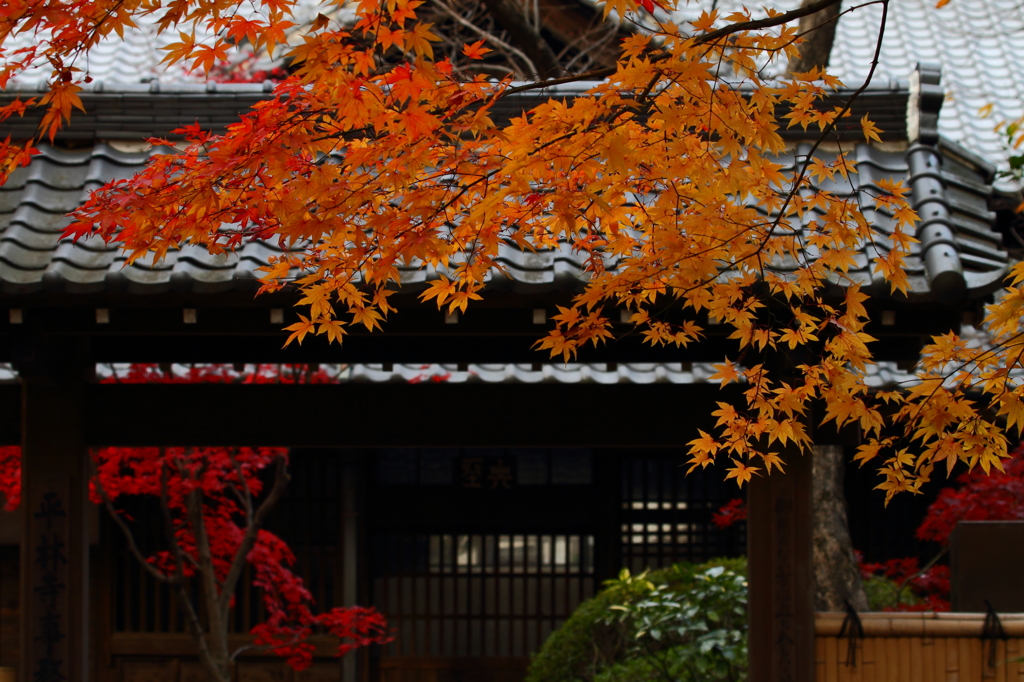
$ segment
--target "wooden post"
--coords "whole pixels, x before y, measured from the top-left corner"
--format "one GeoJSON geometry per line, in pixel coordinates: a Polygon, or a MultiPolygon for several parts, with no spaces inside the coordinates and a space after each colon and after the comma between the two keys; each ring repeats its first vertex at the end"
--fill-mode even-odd
{"type": "MultiPolygon", "coordinates": [[[[341,556],[342,560],[341,577],[341,603],[345,606],[353,606],[359,603],[358,587],[359,523],[359,504],[358,495],[360,487],[358,477],[360,473],[355,462],[346,461],[342,466],[341,513],[342,517],[341,540],[341,556]]],[[[358,667],[358,657],[356,653],[351,653],[341,658],[341,682],[359,682],[358,667]]]]}
{"type": "Polygon", "coordinates": [[[749,682],[814,682],[814,614],[813,605],[814,583],[812,559],[812,455],[789,454],[786,458],[786,474],[756,477],[751,481],[748,495],[749,655],[749,682]]]}
{"type": "Polygon", "coordinates": [[[43,352],[46,344],[33,345],[26,361],[19,363],[22,385],[22,505],[25,510],[21,554],[21,682],[86,682],[88,651],[88,551],[86,450],[83,439],[82,412],[86,367],[70,358],[67,347],[52,353],[43,352]]]}

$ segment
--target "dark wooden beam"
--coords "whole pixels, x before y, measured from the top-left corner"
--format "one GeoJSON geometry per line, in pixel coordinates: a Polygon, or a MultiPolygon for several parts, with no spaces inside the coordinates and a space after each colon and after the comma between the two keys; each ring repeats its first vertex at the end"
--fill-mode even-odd
{"type": "MultiPolygon", "coordinates": [[[[89,445],[147,445],[183,443],[276,445],[321,447],[432,446],[512,446],[517,445],[682,447],[694,428],[712,429],[710,413],[714,402],[743,400],[735,384],[722,389],[710,384],[491,384],[475,383],[457,384],[352,383],[332,385],[231,385],[213,384],[87,385],[86,438],[89,445]],[[587,425],[603,423],[605,431],[593,434],[587,425]],[[433,415],[423,412],[425,403],[439,406],[433,415]],[[442,421],[447,415],[461,415],[453,425],[442,421]],[[386,433],[373,433],[371,428],[386,428],[386,433]],[[624,412],[621,405],[630,405],[631,412],[624,412]]],[[[19,444],[21,439],[22,387],[18,384],[0,384],[0,445],[19,444]]],[[[857,444],[859,432],[852,426],[837,432],[830,424],[816,429],[827,442],[857,444]]]]}
{"type": "Polygon", "coordinates": [[[696,429],[713,427],[709,406],[716,400],[735,400],[740,396],[735,386],[722,390],[713,385],[635,384],[372,384],[353,383],[332,385],[138,384],[99,384],[88,386],[84,420],[86,444],[93,446],[200,445],[246,445],[329,447],[570,447],[681,447],[696,434],[696,429]]]}
{"type": "MultiPolygon", "coordinates": [[[[348,336],[341,346],[327,343],[324,337],[306,339],[302,346],[296,343],[284,348],[285,335],[237,336],[202,335],[94,337],[92,344],[96,362],[263,363],[424,363],[527,364],[553,362],[548,353],[537,350],[533,345],[542,337],[540,333],[508,334],[468,333],[438,333],[434,334],[361,334],[348,336]]],[[[686,349],[655,347],[643,343],[639,337],[633,336],[598,347],[583,348],[576,361],[591,363],[626,362],[721,362],[725,355],[721,338],[717,344],[705,344],[686,349]]],[[[559,358],[553,361],[562,364],[559,358]]]]}
{"type": "MultiPolygon", "coordinates": [[[[287,336],[283,334],[183,334],[116,334],[75,335],[70,338],[88,339],[95,363],[393,363],[563,364],[561,360],[533,347],[542,334],[439,333],[435,334],[354,334],[346,338],[342,346],[327,343],[324,337],[309,337],[303,345],[295,343],[286,348],[282,347],[287,336]]],[[[598,347],[588,346],[580,350],[576,363],[650,363],[721,362],[725,356],[737,357],[735,343],[717,334],[704,341],[684,348],[650,346],[633,334],[598,347]]],[[[876,360],[915,363],[927,336],[917,333],[881,335],[872,346],[876,360]]],[[[11,362],[15,344],[13,336],[0,333],[0,362],[11,362]]]]}
{"type": "MultiPolygon", "coordinates": [[[[406,300],[398,313],[390,316],[381,332],[370,333],[360,328],[352,328],[343,345],[329,344],[324,337],[307,339],[302,347],[295,343],[283,349],[288,333],[282,328],[297,320],[292,297],[256,297],[234,293],[219,295],[122,296],[7,299],[4,306],[20,311],[13,324],[10,315],[0,307],[0,362],[11,360],[21,337],[59,337],[80,339],[89,345],[95,362],[269,363],[284,362],[395,363],[533,363],[549,361],[548,354],[535,349],[535,343],[547,333],[555,306],[568,303],[564,295],[518,296],[497,294],[484,305],[473,306],[452,325],[438,309],[406,300]],[[535,324],[534,315],[540,309],[548,318],[544,324],[535,324]],[[193,321],[186,322],[185,310],[194,311],[193,321]],[[96,310],[103,310],[101,324],[96,310]]],[[[959,328],[962,311],[958,307],[875,301],[874,320],[865,330],[879,340],[871,346],[877,360],[914,362],[928,337],[959,328]]],[[[579,362],[719,362],[727,353],[734,357],[739,353],[735,342],[726,340],[731,329],[701,320],[705,338],[685,348],[650,347],[628,324],[614,324],[617,339],[599,347],[581,348],[579,362]]],[[[682,320],[677,310],[668,319],[682,320]]],[[[618,311],[607,311],[617,320],[618,311]]]]}

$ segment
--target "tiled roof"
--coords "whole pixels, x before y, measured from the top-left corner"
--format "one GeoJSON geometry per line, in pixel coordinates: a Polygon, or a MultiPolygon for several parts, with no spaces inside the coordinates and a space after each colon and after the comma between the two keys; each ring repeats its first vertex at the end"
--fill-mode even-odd
{"type": "MultiPolygon", "coordinates": [[[[500,384],[518,383],[535,384],[650,384],[657,383],[718,385],[718,381],[709,379],[716,371],[711,363],[562,363],[530,364],[391,364],[320,364],[321,368],[338,383],[477,383],[500,384]]],[[[913,376],[899,369],[890,361],[867,366],[866,382],[870,388],[905,386],[915,382],[913,376]]],[[[97,372],[102,376],[127,371],[128,364],[97,365],[97,372]]],[[[11,366],[0,364],[0,382],[10,382],[18,374],[11,366]]],[[[187,373],[187,366],[178,365],[170,369],[183,375],[187,373]]]]}
{"type": "MultiPolygon", "coordinates": [[[[877,77],[906,80],[918,62],[941,64],[942,82],[948,97],[940,112],[939,129],[942,134],[995,163],[1004,164],[1007,153],[998,134],[994,130],[997,123],[1018,118],[1024,113],[1024,61],[1021,49],[1024,44],[1024,4],[1017,0],[954,0],[941,9],[935,9],[935,0],[891,0],[877,77]],[[987,118],[982,118],[978,110],[991,103],[993,109],[987,118]]],[[[845,0],[844,9],[858,4],[862,7],[843,16],[838,26],[830,69],[850,86],[862,82],[868,73],[881,13],[881,5],[845,0]]]]}
{"type": "Polygon", "coordinates": [[[43,289],[91,292],[106,289],[154,292],[180,287],[189,290],[206,291],[245,286],[255,287],[254,269],[265,264],[269,256],[280,251],[264,243],[249,243],[233,256],[212,256],[204,249],[192,247],[171,254],[155,267],[149,261],[124,267],[124,255],[98,238],[82,239],[77,244],[60,238],[61,231],[70,222],[66,214],[76,208],[89,192],[112,180],[131,177],[142,168],[149,154],[120,152],[107,145],[100,145],[88,151],[75,152],[43,146],[28,168],[18,170],[0,190],[0,279],[4,291],[22,293],[43,289]]]}
{"type": "MultiPolygon", "coordinates": [[[[680,384],[717,384],[709,379],[716,371],[711,363],[580,363],[527,365],[523,364],[397,364],[393,365],[373,364],[337,365],[332,373],[342,381],[382,383],[386,382],[403,383],[447,382],[452,383],[558,383],[633,384],[667,383],[680,384]]],[[[865,384],[872,389],[906,388],[918,384],[920,380],[911,372],[892,362],[882,361],[865,367],[865,384]]],[[[961,336],[971,348],[992,347],[991,338],[985,330],[965,324],[960,331],[961,336]]],[[[1012,371],[1013,376],[1020,378],[1021,371],[1012,371]]]]}
{"type": "MultiPolygon", "coordinates": [[[[132,140],[141,142],[152,137],[172,137],[170,131],[196,122],[206,131],[220,133],[256,103],[269,97],[273,89],[273,83],[177,83],[167,84],[154,81],[148,83],[114,84],[97,81],[84,87],[80,93],[85,112],[76,111],[69,124],[57,132],[56,140],[63,142],[93,142],[99,140],[132,140]]],[[[0,133],[13,139],[27,139],[36,132],[43,113],[43,108],[31,108],[22,117],[13,117],[0,123],[0,133]]],[[[38,97],[45,89],[45,82],[28,85],[15,85],[0,93],[0,105],[16,98],[38,97]]]]}
{"type": "MultiPolygon", "coordinates": [[[[954,0],[940,9],[935,8],[936,0],[890,0],[880,59],[871,83],[907,82],[917,63],[934,63],[941,67],[943,87],[948,96],[940,114],[939,129],[943,135],[1000,166],[1006,165],[1007,151],[994,127],[1001,122],[1015,120],[1024,114],[1024,61],[1021,57],[1021,47],[1024,43],[1024,4],[1018,0],[954,0]],[[978,110],[992,104],[991,112],[983,118],[978,110]]],[[[843,14],[838,23],[829,70],[853,88],[867,78],[875,48],[882,11],[881,3],[866,3],[861,0],[843,0],[843,14]]],[[[746,0],[691,0],[683,3],[675,18],[679,22],[695,20],[703,11],[716,7],[722,15],[748,7],[767,4],[783,12],[800,6],[799,0],[779,0],[768,3],[752,3],[746,0]]],[[[763,16],[763,10],[755,10],[755,16],[763,16]]]]}
{"type": "Polygon", "coordinates": [[[625,363],[610,365],[605,363],[591,364],[576,363],[562,364],[553,363],[535,366],[515,364],[470,364],[462,366],[453,364],[398,364],[390,366],[378,364],[352,364],[339,371],[339,378],[346,381],[377,383],[387,382],[406,383],[425,383],[436,382],[459,383],[580,383],[612,384],[623,383],[669,383],[682,384],[705,383],[715,371],[709,363],[625,363]]]}
{"type": "MultiPolygon", "coordinates": [[[[86,112],[75,111],[70,123],[57,132],[57,140],[78,143],[105,140],[131,140],[142,141],[151,137],[172,137],[171,130],[198,122],[204,130],[218,134],[256,103],[269,97],[273,89],[273,83],[163,83],[159,82],[124,84],[96,81],[83,87],[79,93],[86,112]]],[[[882,140],[904,140],[908,92],[906,86],[878,81],[862,94],[852,105],[850,116],[840,122],[837,129],[838,135],[851,140],[863,140],[859,119],[866,113],[883,130],[882,140]]],[[[507,121],[549,98],[575,97],[597,84],[592,82],[580,82],[520,93],[504,98],[494,105],[492,117],[498,122],[507,121]]],[[[28,110],[25,115],[0,122],[0,138],[26,139],[36,132],[44,110],[37,107],[28,110]]],[[[16,98],[38,97],[45,89],[45,83],[14,84],[0,94],[0,106],[16,98]]],[[[780,133],[788,140],[807,140],[808,134],[799,127],[784,128],[780,133]]],[[[845,100],[849,93],[841,90],[836,96],[836,103],[845,100]]]]}
{"type": "MultiPolygon", "coordinates": [[[[356,364],[340,367],[337,374],[341,381],[377,383],[425,383],[434,382],[457,383],[545,383],[642,384],[661,383],[684,384],[719,384],[709,379],[716,371],[711,363],[570,363],[566,364],[546,363],[541,365],[511,364],[397,364],[389,366],[380,364],[356,364]]],[[[888,388],[907,385],[917,382],[912,375],[899,369],[890,361],[867,366],[866,384],[872,388],[888,388]]]]}
{"type": "MultiPolygon", "coordinates": [[[[165,47],[181,40],[177,29],[192,31],[192,25],[176,26],[162,33],[156,31],[156,15],[134,16],[135,27],[124,28],[122,40],[113,35],[103,40],[90,51],[88,58],[76,63],[76,67],[89,74],[94,81],[121,84],[136,84],[154,81],[165,84],[195,83],[206,80],[201,74],[189,74],[183,64],[168,65],[162,62],[166,54],[165,47]]],[[[301,27],[310,24],[320,12],[339,15],[353,13],[350,7],[327,6],[320,0],[297,0],[292,20],[301,27]]],[[[44,64],[20,74],[16,81],[31,86],[50,77],[50,68],[44,64]]],[[[9,44],[12,50],[36,43],[36,36],[32,32],[13,37],[9,44]]],[[[203,26],[195,27],[194,36],[197,43],[208,43],[212,36],[203,26]]],[[[229,61],[236,61],[247,56],[246,49],[229,51],[229,61]]],[[[297,33],[289,36],[293,44],[302,43],[297,33]]],[[[274,55],[279,59],[288,49],[279,47],[274,55]]],[[[238,12],[250,11],[248,5],[240,4],[238,12]]]]}
{"type": "MultiPolygon", "coordinates": [[[[125,152],[101,143],[86,151],[72,151],[44,146],[28,167],[18,170],[0,190],[0,289],[14,294],[42,290],[81,292],[120,290],[155,292],[174,290],[206,292],[256,288],[256,269],[279,250],[263,242],[245,244],[234,254],[213,256],[201,248],[190,247],[169,254],[159,265],[140,260],[126,268],[120,251],[94,237],[75,244],[59,236],[69,220],[64,214],[75,209],[87,193],[110,180],[128,177],[142,168],[151,152],[125,152]]],[[[854,185],[867,188],[886,178],[904,179],[913,190],[915,204],[924,219],[913,256],[906,263],[913,293],[926,296],[936,289],[939,274],[954,272],[955,284],[975,295],[987,293],[1002,277],[1007,259],[991,226],[995,216],[986,209],[990,190],[984,168],[973,168],[933,147],[922,144],[907,151],[884,151],[860,143],[855,150],[859,173],[850,177],[854,185]]],[[[569,248],[529,254],[507,245],[498,254],[508,276],[492,272],[488,287],[522,292],[575,291],[581,289],[581,260],[569,248]]],[[[865,285],[888,290],[870,269],[875,248],[886,249],[884,238],[862,252],[853,275],[865,285]]],[[[891,218],[868,205],[869,199],[861,194],[865,216],[880,230],[891,229],[891,218]]],[[[403,284],[416,288],[438,275],[430,270],[403,271],[403,284]]],[[[851,195],[853,186],[834,184],[823,187],[842,195],[851,195]]],[[[798,146],[797,154],[808,150],[798,146]]]]}
{"type": "MultiPolygon", "coordinates": [[[[934,62],[942,65],[943,82],[949,98],[939,120],[942,134],[995,162],[1003,163],[1007,153],[994,129],[997,123],[1024,115],[1024,60],[1020,59],[1020,46],[1024,40],[1024,4],[1017,0],[956,0],[937,10],[934,0],[891,0],[880,63],[872,81],[883,84],[907,81],[917,62],[934,62]],[[991,103],[991,114],[983,119],[977,111],[991,103]]],[[[163,84],[196,81],[179,66],[168,67],[159,63],[164,54],[160,48],[179,39],[176,32],[157,35],[150,20],[139,18],[139,28],[126,30],[124,42],[108,39],[95,48],[82,68],[87,68],[95,81],[108,84],[131,84],[154,79],[163,84]]],[[[831,61],[831,70],[850,85],[862,83],[869,69],[882,6],[854,0],[845,0],[844,9],[858,8],[843,15],[839,23],[831,61]]],[[[714,5],[723,15],[747,5],[761,5],[743,0],[692,0],[682,3],[675,20],[682,22],[692,20],[714,5]]],[[[322,9],[318,0],[301,0],[299,14],[313,17],[322,9]]],[[[24,74],[19,80],[30,87],[48,75],[43,69],[24,74]]],[[[781,0],[769,4],[783,11],[799,6],[799,0],[781,0]]],[[[23,36],[21,42],[31,40],[33,36],[23,36]]]]}
{"type": "MultiPolygon", "coordinates": [[[[103,40],[91,50],[85,63],[75,63],[77,67],[88,73],[93,79],[108,82],[135,84],[155,79],[170,82],[177,82],[189,80],[185,70],[179,65],[170,66],[161,62],[165,53],[160,48],[181,40],[176,32],[158,34],[152,21],[140,17],[136,21],[138,27],[125,29],[123,41],[116,38],[103,40]]],[[[18,81],[23,84],[33,85],[46,80],[50,75],[49,65],[41,65],[19,74],[18,81]]],[[[25,47],[35,43],[35,36],[30,33],[17,36],[9,42],[12,49],[25,47]]]]}

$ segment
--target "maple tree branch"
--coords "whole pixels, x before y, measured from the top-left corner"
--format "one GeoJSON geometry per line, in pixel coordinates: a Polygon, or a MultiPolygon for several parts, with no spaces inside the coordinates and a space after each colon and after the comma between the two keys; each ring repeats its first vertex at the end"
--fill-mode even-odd
{"type": "Polygon", "coordinates": [[[241,655],[248,651],[267,651],[278,648],[282,646],[287,646],[301,643],[307,638],[298,633],[294,633],[290,639],[284,642],[278,641],[272,644],[266,644],[262,645],[250,644],[240,646],[232,652],[228,662],[233,662],[241,655]]]}
{"type": "MultiPolygon", "coordinates": [[[[170,468],[162,457],[160,481],[160,495],[161,509],[168,543],[174,555],[177,572],[179,579],[175,592],[180,607],[185,612],[188,622],[188,626],[200,651],[200,657],[209,662],[210,656],[203,633],[202,624],[196,612],[186,586],[184,568],[184,555],[176,535],[170,507],[168,491],[170,474],[170,468]]],[[[164,448],[160,448],[161,456],[164,452],[164,448]]]]}
{"type": "MultiPolygon", "coordinates": [[[[981,360],[987,356],[996,356],[1001,349],[1008,349],[1013,341],[1024,336],[1024,332],[1018,332],[1005,341],[969,360],[965,361],[944,374],[933,379],[935,386],[923,399],[916,403],[914,411],[906,417],[905,421],[910,425],[916,422],[927,404],[935,397],[937,393],[945,387],[945,381],[957,373],[966,370],[972,363],[977,368],[981,360]]],[[[958,392],[966,393],[971,384],[968,380],[969,375],[957,384],[949,389],[950,393],[958,392]]],[[[912,442],[912,436],[905,431],[901,437],[902,442],[912,442]]],[[[989,403],[990,409],[998,399],[997,395],[989,403]]],[[[1013,365],[1008,365],[1007,374],[1013,365]]]]}
{"type": "Polygon", "coordinates": [[[129,550],[143,569],[156,580],[173,586],[176,599],[186,616],[188,627],[199,650],[200,657],[209,665],[213,662],[205,640],[201,622],[192,604],[185,579],[181,548],[174,535],[173,523],[168,503],[167,488],[169,473],[166,463],[162,467],[160,501],[169,543],[175,558],[177,571],[173,576],[169,576],[160,571],[147,560],[138,547],[132,532],[114,507],[112,501],[99,479],[95,461],[90,458],[93,474],[94,487],[100,496],[107,511],[121,530],[128,544],[129,550]]]}
{"type": "MultiPolygon", "coordinates": [[[[805,156],[804,162],[797,176],[792,183],[792,187],[772,224],[761,243],[760,252],[774,234],[793,199],[803,183],[815,153],[820,146],[835,130],[840,120],[850,111],[854,102],[869,86],[879,63],[888,11],[888,0],[877,0],[882,6],[882,14],[874,54],[868,74],[864,82],[846,101],[843,108],[830,120],[805,156]]],[[[815,7],[818,3],[813,3],[800,9],[815,7]]]]}
{"type": "Polygon", "coordinates": [[[921,576],[935,565],[950,549],[948,544],[934,556],[921,568],[915,573],[904,578],[898,585],[896,595],[896,606],[900,606],[902,592],[909,583],[921,576]]]}
{"type": "Polygon", "coordinates": [[[187,618],[187,623],[194,642],[199,650],[199,657],[209,669],[215,669],[216,665],[208,646],[201,622],[196,612],[189,593],[184,582],[180,582],[176,586],[175,594],[180,607],[185,611],[187,618]]]}
{"type": "Polygon", "coordinates": [[[224,581],[220,599],[221,607],[225,609],[229,607],[234,590],[247,562],[249,553],[255,544],[259,530],[266,516],[281,498],[290,479],[287,468],[287,457],[283,455],[277,455],[274,482],[272,488],[251,517],[224,581]]]}
{"type": "Polygon", "coordinates": [[[247,527],[252,525],[253,517],[252,493],[246,480],[240,463],[237,457],[231,456],[232,465],[239,482],[241,491],[238,486],[227,484],[228,489],[237,497],[243,506],[245,511],[247,527]]]}
{"type": "MultiPolygon", "coordinates": [[[[772,17],[735,23],[700,35],[693,38],[695,46],[710,43],[739,32],[768,28],[784,24],[817,12],[841,2],[841,0],[818,0],[801,7],[772,17]]],[[[552,79],[548,79],[505,89],[494,99],[499,99],[513,94],[583,81],[601,80],[616,73],[618,66],[592,70],[584,73],[552,79]]],[[[662,61],[672,56],[664,53],[649,57],[652,62],[662,61]]]]}
{"type": "Polygon", "coordinates": [[[184,560],[185,556],[177,539],[170,507],[168,491],[170,474],[170,468],[163,457],[164,449],[160,448],[162,462],[160,480],[160,495],[161,509],[168,543],[172,550],[174,556],[179,579],[176,585],[175,594],[180,607],[186,615],[188,627],[199,650],[200,657],[208,667],[215,667],[205,639],[202,624],[193,604],[184,579],[184,560]]]}
{"type": "Polygon", "coordinates": [[[96,490],[100,496],[107,511],[121,530],[128,544],[129,551],[136,559],[143,569],[158,581],[168,584],[175,584],[181,580],[179,576],[172,577],[165,574],[152,565],[142,553],[135,540],[134,535],[123,519],[114,507],[112,502],[99,479],[95,461],[90,457],[91,465],[93,469],[93,482],[96,490]]]}
{"type": "MultiPolygon", "coordinates": [[[[480,28],[460,15],[445,2],[441,0],[434,4],[439,7],[457,22],[465,26],[484,38],[489,42],[511,52],[525,62],[526,67],[530,73],[536,74],[538,71],[532,60],[523,52],[514,46],[502,40],[496,36],[480,28]]],[[[502,70],[507,72],[507,68],[502,70]]]]}
{"type": "Polygon", "coordinates": [[[842,0],[817,0],[814,2],[808,3],[794,10],[762,19],[739,22],[698,36],[695,40],[696,45],[714,41],[737,32],[762,29],[777,26],[818,12],[833,5],[839,4],[842,0]]]}
{"type": "MultiPolygon", "coordinates": [[[[166,540],[175,558],[177,573],[183,580],[185,575],[184,566],[184,556],[176,534],[169,501],[168,488],[170,472],[165,460],[161,462],[160,493],[161,513],[165,530],[166,540]]],[[[161,459],[163,460],[164,449],[160,447],[161,459]]]]}
{"type": "MultiPolygon", "coordinates": [[[[227,609],[221,607],[221,595],[225,593],[219,588],[203,511],[203,493],[197,485],[184,496],[187,519],[192,528],[198,562],[198,570],[205,600],[207,605],[207,618],[210,632],[219,635],[225,632],[227,609]]],[[[210,653],[211,661],[227,657],[226,642],[221,642],[219,636],[215,642],[224,652],[210,653]]],[[[182,476],[186,478],[188,471],[179,461],[178,468],[182,476]]],[[[230,605],[230,598],[226,603],[230,605]]]]}
{"type": "Polygon", "coordinates": [[[287,469],[287,459],[286,455],[282,454],[277,456],[274,484],[266,497],[257,509],[253,518],[253,525],[257,528],[261,527],[264,521],[266,516],[279,500],[282,496],[287,485],[290,481],[290,476],[287,469]]]}

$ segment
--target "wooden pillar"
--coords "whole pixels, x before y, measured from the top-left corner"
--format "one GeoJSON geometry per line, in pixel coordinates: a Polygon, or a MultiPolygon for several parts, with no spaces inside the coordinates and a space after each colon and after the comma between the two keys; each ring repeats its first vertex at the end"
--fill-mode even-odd
{"type": "Polygon", "coordinates": [[[786,474],[755,477],[748,492],[749,652],[749,682],[814,682],[814,614],[813,605],[814,583],[812,557],[812,455],[791,454],[786,459],[786,474]]]}
{"type": "Polygon", "coordinates": [[[70,357],[68,348],[51,348],[54,352],[45,353],[46,343],[32,344],[27,360],[19,363],[22,387],[22,506],[25,510],[21,554],[21,682],[83,682],[87,681],[88,635],[88,550],[86,449],[83,442],[82,411],[87,366],[70,357]]]}
{"type": "MultiPolygon", "coordinates": [[[[346,461],[342,466],[341,512],[342,516],[341,533],[341,555],[342,559],[341,578],[341,603],[345,606],[353,606],[359,603],[358,587],[359,529],[358,499],[359,485],[358,477],[359,471],[355,462],[346,461]]],[[[341,682],[358,682],[358,656],[353,653],[341,658],[341,682]]]]}

